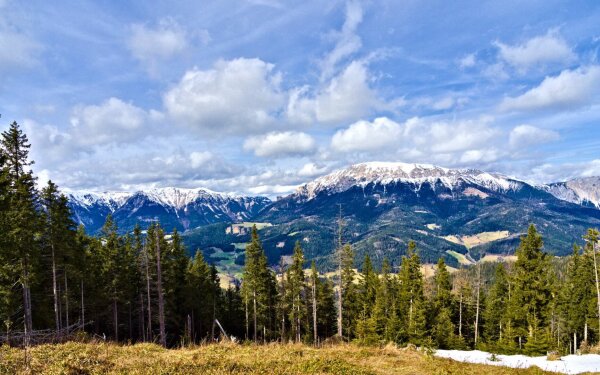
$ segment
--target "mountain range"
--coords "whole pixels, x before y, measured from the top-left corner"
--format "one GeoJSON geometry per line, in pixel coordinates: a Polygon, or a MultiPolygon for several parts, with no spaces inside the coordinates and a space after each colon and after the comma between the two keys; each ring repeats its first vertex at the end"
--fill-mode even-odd
{"type": "Polygon", "coordinates": [[[264,197],[248,197],[217,193],[204,189],[183,189],[169,188],[129,193],[110,193],[70,192],[69,197],[76,220],[85,225],[89,232],[97,233],[108,213],[112,214],[121,229],[129,232],[138,221],[143,227],[158,219],[165,228],[176,228],[184,233],[184,239],[190,249],[202,248],[209,260],[226,267],[243,264],[243,244],[248,241],[247,222],[258,222],[261,228],[261,237],[270,262],[274,264],[290,255],[297,240],[302,242],[307,259],[314,259],[324,267],[332,267],[340,214],[343,241],[353,243],[358,260],[368,253],[376,264],[380,264],[385,256],[397,265],[410,240],[416,241],[424,262],[435,262],[441,255],[452,265],[466,264],[486,254],[505,255],[513,253],[528,225],[533,222],[544,236],[546,250],[559,255],[569,254],[574,242],[579,242],[587,227],[600,227],[600,178],[593,177],[543,185],[532,184],[499,174],[470,169],[452,169],[426,164],[389,163],[373,162],[353,165],[318,178],[299,187],[295,193],[274,201],[264,197]]]}
{"type": "Polygon", "coordinates": [[[100,230],[108,215],[112,215],[119,229],[124,232],[131,231],[138,222],[145,230],[151,223],[158,221],[168,230],[175,228],[182,232],[192,228],[214,223],[229,222],[239,222],[247,220],[256,215],[272,201],[265,197],[250,197],[219,193],[202,188],[192,189],[185,189],[169,187],[145,191],[127,192],[110,192],[98,193],[86,191],[76,191],[66,192],[76,222],[84,225],[89,233],[96,233],[100,230]]]}

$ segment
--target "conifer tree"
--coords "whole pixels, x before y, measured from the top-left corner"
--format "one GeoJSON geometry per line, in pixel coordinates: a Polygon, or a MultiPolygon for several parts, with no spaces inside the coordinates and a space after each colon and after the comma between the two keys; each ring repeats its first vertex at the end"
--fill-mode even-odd
{"type": "Polygon", "coordinates": [[[521,238],[521,242],[516,252],[517,257],[512,278],[513,283],[512,294],[509,307],[509,312],[513,333],[519,340],[526,339],[526,352],[531,354],[544,353],[548,346],[548,307],[551,296],[551,290],[549,274],[549,265],[547,256],[543,251],[543,244],[542,237],[537,231],[534,225],[530,225],[527,235],[521,238]]]}
{"type": "Polygon", "coordinates": [[[356,293],[356,286],[354,283],[355,274],[354,265],[354,254],[350,244],[347,244],[342,247],[341,260],[341,283],[340,281],[342,305],[342,324],[344,337],[351,339],[355,330],[355,323],[359,308],[356,293]]]}
{"type": "Polygon", "coordinates": [[[408,246],[407,255],[403,257],[399,278],[400,283],[399,292],[399,314],[403,319],[402,340],[417,344],[421,344],[426,332],[425,309],[423,283],[423,276],[420,269],[420,259],[417,253],[416,244],[411,240],[408,246]]]}
{"type": "Polygon", "coordinates": [[[252,230],[251,241],[246,247],[245,254],[245,265],[242,285],[245,302],[250,308],[252,319],[252,337],[254,341],[258,341],[259,328],[262,327],[263,335],[263,339],[267,339],[264,335],[268,326],[272,323],[270,318],[276,317],[272,310],[275,306],[275,302],[273,296],[276,291],[276,284],[275,279],[268,268],[267,259],[260,241],[256,227],[255,225],[252,230]]]}
{"type": "Polygon", "coordinates": [[[492,344],[497,344],[502,338],[503,327],[506,323],[506,314],[508,303],[508,298],[509,288],[506,270],[503,262],[496,265],[494,281],[488,294],[486,308],[484,312],[485,327],[484,328],[484,337],[487,343],[492,344]]]}
{"type": "Polygon", "coordinates": [[[299,241],[296,241],[294,251],[292,258],[292,264],[289,269],[288,288],[288,292],[291,302],[291,306],[289,319],[292,325],[292,334],[296,342],[301,342],[301,323],[306,314],[304,310],[305,278],[303,267],[304,261],[303,251],[299,241]]]}
{"type": "MultiPolygon", "coordinates": [[[[63,275],[61,279],[66,280],[74,275],[69,275],[69,271],[75,271],[69,266],[72,261],[74,264],[75,252],[75,225],[71,217],[72,214],[68,206],[68,201],[64,195],[60,195],[57,186],[52,181],[48,181],[47,186],[42,190],[41,199],[44,209],[44,246],[51,264],[52,276],[52,289],[54,304],[55,326],[56,332],[59,333],[61,329],[61,323],[59,317],[59,305],[58,284],[60,283],[59,276],[61,270],[63,275]]],[[[64,288],[66,301],[68,306],[68,284],[65,282],[64,288]]],[[[68,324],[68,317],[69,309],[65,308],[66,327],[68,324]]]]}
{"type": "Polygon", "coordinates": [[[7,131],[3,132],[0,143],[5,160],[6,172],[8,179],[8,205],[5,215],[6,232],[4,233],[9,264],[13,265],[9,271],[8,279],[12,281],[18,281],[22,288],[22,305],[25,339],[25,346],[29,346],[31,333],[33,329],[33,310],[31,292],[32,285],[35,279],[40,259],[40,247],[38,242],[40,225],[40,217],[36,208],[38,197],[35,187],[35,178],[29,168],[33,163],[28,157],[30,145],[27,137],[16,122],[12,122],[7,131]]]}
{"type": "Polygon", "coordinates": [[[454,325],[451,319],[452,313],[452,286],[449,273],[447,269],[443,258],[441,256],[438,261],[434,280],[435,284],[434,306],[435,315],[433,325],[433,335],[438,347],[444,349],[448,349],[454,345],[454,325]]]}
{"type": "Polygon", "coordinates": [[[317,300],[318,296],[317,293],[319,289],[320,283],[315,261],[313,260],[311,263],[311,272],[310,281],[311,287],[310,291],[311,303],[312,323],[313,335],[313,343],[316,345],[318,342],[318,304],[317,300]]]}

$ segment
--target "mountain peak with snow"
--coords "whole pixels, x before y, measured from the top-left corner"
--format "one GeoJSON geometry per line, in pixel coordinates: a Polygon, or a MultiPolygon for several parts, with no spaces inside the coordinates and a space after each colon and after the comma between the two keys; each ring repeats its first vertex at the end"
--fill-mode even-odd
{"type": "Polygon", "coordinates": [[[558,198],[573,203],[589,206],[593,206],[600,209],[600,177],[596,176],[586,177],[576,178],[563,182],[554,183],[547,185],[546,190],[558,198]]]}
{"type": "Polygon", "coordinates": [[[500,191],[519,190],[523,182],[500,174],[484,172],[474,169],[453,169],[427,164],[392,162],[368,162],[353,165],[333,172],[327,175],[318,178],[300,187],[296,193],[310,199],[323,191],[333,193],[345,191],[356,185],[363,187],[370,184],[380,184],[384,185],[401,182],[412,184],[420,188],[424,183],[428,183],[432,186],[439,183],[451,189],[461,184],[468,183],[479,185],[491,190],[500,191]]]}

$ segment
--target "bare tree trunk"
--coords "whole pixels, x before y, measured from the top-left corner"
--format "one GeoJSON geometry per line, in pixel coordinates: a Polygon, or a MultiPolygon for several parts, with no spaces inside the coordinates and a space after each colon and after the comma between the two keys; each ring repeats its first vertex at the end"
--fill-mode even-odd
{"type": "Polygon", "coordinates": [[[246,340],[250,339],[249,338],[249,311],[248,306],[247,289],[245,292],[245,313],[246,331],[246,340]]]}
{"type": "Polygon", "coordinates": [[[31,343],[32,323],[32,314],[30,289],[29,282],[29,278],[28,263],[26,260],[24,263],[25,266],[23,270],[23,283],[22,281],[24,304],[24,343],[25,347],[29,347],[31,343]]]}
{"type": "Polygon", "coordinates": [[[257,307],[256,292],[254,289],[253,294],[253,328],[254,338],[253,336],[255,343],[257,340],[257,307]]]}
{"type": "Polygon", "coordinates": [[[215,331],[216,313],[216,295],[214,295],[213,298],[213,312],[212,316],[211,335],[211,340],[214,340],[215,336],[215,331]]]}
{"type": "Polygon", "coordinates": [[[145,241],[144,246],[144,257],[146,272],[147,301],[148,325],[147,335],[146,339],[150,341],[152,340],[152,319],[151,296],[150,279],[149,264],[148,249],[145,241]]]}
{"type": "Polygon", "coordinates": [[[475,346],[476,346],[478,342],[479,315],[480,309],[480,289],[481,279],[480,281],[481,275],[481,261],[479,261],[478,264],[477,288],[476,305],[476,310],[475,331],[474,342],[475,346]]]}
{"type": "Polygon", "coordinates": [[[343,305],[342,274],[342,252],[343,254],[342,245],[342,216],[341,203],[339,207],[338,230],[338,243],[337,245],[339,254],[338,271],[339,277],[338,300],[338,304],[337,331],[339,337],[342,338],[343,336],[343,305]]]}
{"type": "Polygon", "coordinates": [[[145,309],[144,304],[143,295],[140,291],[139,297],[140,301],[140,314],[139,318],[140,320],[141,336],[143,341],[146,341],[146,333],[145,322],[144,311],[145,309]]]}
{"type": "Polygon", "coordinates": [[[84,284],[82,279],[81,281],[81,312],[83,329],[85,330],[85,314],[84,295],[84,284]]]}
{"type": "Polygon", "coordinates": [[[461,288],[459,304],[459,337],[462,337],[462,315],[463,297],[462,288],[461,288]]]}
{"type": "Polygon", "coordinates": [[[315,345],[317,345],[318,336],[317,331],[317,308],[316,287],[316,280],[317,279],[313,278],[312,290],[313,304],[312,308],[313,314],[313,340],[315,345]]]}
{"type": "Polygon", "coordinates": [[[296,319],[296,341],[299,343],[301,340],[301,329],[300,310],[300,305],[299,296],[298,298],[297,306],[296,319]]]}
{"type": "Polygon", "coordinates": [[[155,227],[156,233],[157,271],[157,284],[158,294],[159,322],[160,336],[159,341],[162,346],[166,347],[165,325],[164,304],[164,300],[162,286],[161,256],[160,251],[159,234],[159,230],[158,226],[155,227]]]}
{"type": "Polygon", "coordinates": [[[598,312],[599,328],[600,326],[600,284],[598,271],[598,267],[596,257],[596,244],[595,240],[592,244],[592,249],[594,265],[595,275],[595,279],[597,295],[597,306],[598,312]]]}
{"type": "Polygon", "coordinates": [[[61,335],[59,315],[58,308],[58,301],[57,278],[57,273],[55,257],[55,250],[53,242],[51,245],[52,267],[52,276],[53,290],[54,304],[55,322],[55,326],[57,338],[59,340],[61,339],[60,335],[61,335]]]}
{"type": "Polygon", "coordinates": [[[65,308],[66,326],[68,329],[69,325],[69,297],[68,292],[67,273],[65,269],[64,272],[64,279],[65,291],[64,295],[65,301],[65,308]]]}
{"type": "Polygon", "coordinates": [[[115,341],[119,342],[118,329],[118,312],[117,307],[118,309],[117,303],[117,299],[115,298],[113,298],[113,311],[114,329],[114,333],[115,341]]]}

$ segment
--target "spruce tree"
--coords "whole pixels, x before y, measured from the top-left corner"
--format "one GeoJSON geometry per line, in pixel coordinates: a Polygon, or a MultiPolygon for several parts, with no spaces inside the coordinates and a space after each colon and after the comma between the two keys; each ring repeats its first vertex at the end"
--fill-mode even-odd
{"type": "Polygon", "coordinates": [[[242,284],[245,303],[249,308],[251,318],[252,334],[253,341],[258,341],[261,328],[263,332],[263,339],[266,339],[265,334],[267,329],[272,325],[275,318],[274,309],[276,305],[274,298],[277,289],[275,278],[269,270],[266,256],[260,240],[256,226],[253,226],[251,238],[251,242],[246,246],[245,255],[245,265],[242,284]]]}
{"type": "Polygon", "coordinates": [[[5,175],[8,180],[8,205],[5,215],[5,249],[9,264],[13,265],[6,276],[12,285],[16,281],[21,285],[22,293],[22,306],[25,337],[25,345],[29,346],[31,333],[33,329],[33,311],[31,291],[38,269],[40,258],[39,232],[41,226],[39,213],[36,208],[38,201],[38,196],[35,186],[35,179],[32,172],[29,168],[33,163],[28,157],[30,145],[27,137],[16,122],[13,122],[7,131],[3,132],[0,143],[5,160],[5,175]]]}
{"type": "Polygon", "coordinates": [[[506,270],[503,262],[496,265],[494,281],[488,294],[486,308],[483,315],[485,320],[484,333],[485,340],[488,344],[495,345],[502,339],[503,325],[506,325],[506,317],[509,293],[509,288],[506,270]]]}
{"type": "Polygon", "coordinates": [[[530,354],[544,353],[548,347],[548,308],[551,297],[551,288],[548,257],[543,251],[543,244],[542,237],[537,231],[534,225],[530,225],[527,235],[521,238],[521,242],[516,252],[517,258],[512,276],[513,288],[509,309],[510,323],[514,337],[521,341],[526,340],[526,352],[530,354]]]}
{"type": "Polygon", "coordinates": [[[59,318],[59,306],[60,302],[58,292],[59,283],[63,280],[65,281],[62,290],[65,291],[65,325],[68,326],[69,309],[67,308],[69,299],[67,279],[76,280],[77,266],[75,260],[76,254],[75,233],[75,224],[71,218],[72,214],[68,206],[68,202],[65,196],[60,194],[56,185],[52,181],[48,181],[47,185],[43,190],[41,196],[41,200],[44,210],[43,218],[44,220],[44,244],[45,254],[50,261],[50,267],[52,271],[52,291],[54,306],[54,312],[55,328],[58,335],[61,330],[61,322],[59,318]]]}
{"type": "Polygon", "coordinates": [[[434,299],[433,303],[435,314],[433,325],[433,333],[434,339],[438,347],[442,349],[446,349],[451,348],[454,344],[454,326],[451,319],[452,313],[452,286],[449,273],[447,269],[443,258],[439,257],[434,280],[435,284],[434,299]]]}
{"type": "Polygon", "coordinates": [[[289,269],[288,288],[288,293],[291,304],[290,314],[289,319],[292,325],[292,334],[296,342],[301,342],[301,325],[303,319],[306,315],[304,307],[305,285],[305,277],[303,268],[304,260],[303,251],[299,241],[296,241],[294,251],[292,258],[292,264],[289,269]]]}
{"type": "Polygon", "coordinates": [[[401,340],[416,344],[422,344],[426,331],[425,305],[423,285],[423,277],[420,267],[420,259],[417,253],[416,244],[411,240],[408,246],[407,255],[403,257],[399,278],[400,285],[398,294],[399,304],[399,314],[403,319],[401,334],[401,340]]]}
{"type": "Polygon", "coordinates": [[[343,334],[345,338],[350,339],[352,338],[355,331],[355,325],[359,310],[358,301],[356,290],[356,286],[354,283],[355,276],[354,263],[354,254],[350,244],[347,244],[342,247],[341,260],[341,280],[342,314],[342,320],[343,334]]]}

